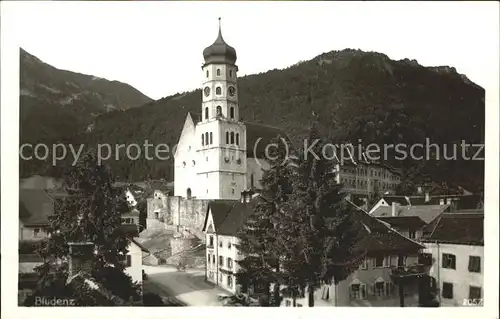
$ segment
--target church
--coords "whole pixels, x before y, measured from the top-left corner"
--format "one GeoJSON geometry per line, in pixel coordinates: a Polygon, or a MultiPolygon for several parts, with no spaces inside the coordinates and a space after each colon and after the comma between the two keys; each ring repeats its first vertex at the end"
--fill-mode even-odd
{"type": "Polygon", "coordinates": [[[215,42],[203,51],[204,63],[202,67],[202,100],[200,114],[194,114],[188,113],[178,142],[174,157],[175,166],[174,171],[174,196],[190,199],[216,200],[220,199],[229,200],[239,200],[243,191],[259,191],[263,170],[270,166],[266,160],[266,154],[271,149],[266,147],[271,143],[273,139],[279,136],[289,141],[284,132],[278,128],[261,124],[245,122],[240,118],[240,107],[239,103],[237,54],[235,49],[226,43],[223,38],[219,18],[219,31],[215,42]]]}

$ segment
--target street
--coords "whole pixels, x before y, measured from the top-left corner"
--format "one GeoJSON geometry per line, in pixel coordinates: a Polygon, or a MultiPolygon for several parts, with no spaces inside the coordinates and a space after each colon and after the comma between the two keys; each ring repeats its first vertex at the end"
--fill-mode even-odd
{"type": "Polygon", "coordinates": [[[185,271],[177,271],[176,267],[160,266],[142,266],[148,277],[146,286],[153,289],[157,289],[157,291],[150,291],[160,294],[164,301],[167,305],[178,306],[183,304],[189,306],[221,306],[221,304],[217,299],[217,295],[222,294],[229,295],[229,293],[222,289],[205,282],[204,279],[205,271],[202,269],[188,269],[185,271]]]}

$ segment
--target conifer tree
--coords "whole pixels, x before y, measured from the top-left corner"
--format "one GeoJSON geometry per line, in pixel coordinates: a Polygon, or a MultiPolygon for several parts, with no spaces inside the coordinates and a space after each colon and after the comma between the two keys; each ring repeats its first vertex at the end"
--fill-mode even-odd
{"type": "Polygon", "coordinates": [[[292,191],[290,179],[290,173],[291,169],[288,165],[288,153],[290,145],[284,146],[282,137],[278,137],[270,143],[278,146],[269,148],[266,156],[270,165],[269,169],[263,169],[264,173],[261,181],[262,187],[261,194],[252,213],[248,218],[238,235],[239,241],[237,248],[244,258],[238,262],[240,268],[237,274],[237,281],[245,286],[253,285],[263,287],[265,294],[269,295],[270,284],[274,283],[272,305],[279,306],[279,285],[282,281],[279,261],[283,248],[286,244],[278,226],[281,222],[283,205],[287,202],[292,191]]]}
{"type": "MultiPolygon", "coordinates": [[[[68,274],[68,266],[69,242],[92,242],[95,249],[92,262],[92,277],[112,292],[125,299],[138,298],[138,286],[132,282],[130,277],[123,272],[124,266],[122,256],[127,253],[129,242],[125,233],[121,231],[121,215],[128,208],[124,193],[113,188],[113,179],[109,170],[104,166],[98,165],[96,155],[92,152],[87,152],[75,166],[69,168],[64,177],[64,185],[67,195],[55,203],[55,213],[49,217],[48,238],[42,242],[38,252],[44,258],[45,263],[36,269],[40,276],[39,289],[35,294],[50,296],[71,293],[65,285],[68,274]]],[[[88,301],[92,305],[106,305],[93,298],[88,298],[81,296],[82,290],[74,292],[84,306],[88,301]],[[93,304],[90,299],[98,304],[93,304]]]]}
{"type": "Polygon", "coordinates": [[[284,264],[285,271],[288,275],[289,286],[301,287],[308,286],[308,306],[314,306],[314,289],[324,282],[330,282],[332,278],[337,282],[344,279],[351,272],[356,269],[359,259],[352,257],[351,251],[357,240],[358,227],[353,218],[349,207],[344,200],[345,196],[341,191],[341,185],[336,182],[334,171],[335,162],[325,157],[323,152],[325,146],[314,124],[309,133],[307,148],[303,149],[298,157],[296,173],[293,179],[293,193],[288,204],[288,217],[283,220],[284,226],[288,233],[288,238],[293,239],[288,244],[287,248],[288,257],[284,264]]]}

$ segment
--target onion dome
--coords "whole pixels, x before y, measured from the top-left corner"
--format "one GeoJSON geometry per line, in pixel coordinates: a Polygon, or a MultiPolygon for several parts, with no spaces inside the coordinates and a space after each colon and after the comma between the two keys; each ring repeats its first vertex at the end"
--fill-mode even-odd
{"type": "Polygon", "coordinates": [[[236,51],[233,47],[229,46],[223,39],[221,31],[220,18],[219,19],[219,29],[218,36],[214,43],[210,46],[204,49],[203,54],[206,63],[223,63],[234,64],[237,58],[236,51]]]}

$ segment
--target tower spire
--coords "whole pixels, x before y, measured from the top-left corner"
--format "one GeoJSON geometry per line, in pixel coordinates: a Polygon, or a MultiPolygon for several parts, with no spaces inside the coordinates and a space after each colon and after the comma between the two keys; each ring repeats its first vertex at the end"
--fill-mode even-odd
{"type": "Polygon", "coordinates": [[[218,37],[222,39],[221,24],[221,17],[218,18],[219,32],[218,37]]]}

